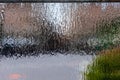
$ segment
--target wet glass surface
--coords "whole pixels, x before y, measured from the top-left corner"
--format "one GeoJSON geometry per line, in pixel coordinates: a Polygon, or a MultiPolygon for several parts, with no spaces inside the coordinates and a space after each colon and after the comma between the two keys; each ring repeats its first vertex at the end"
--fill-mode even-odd
{"type": "Polygon", "coordinates": [[[113,47],[119,46],[120,42],[120,3],[0,3],[0,79],[5,80],[84,80],[83,76],[88,64],[92,62],[93,57],[100,51],[107,49],[111,49],[113,47]]]}

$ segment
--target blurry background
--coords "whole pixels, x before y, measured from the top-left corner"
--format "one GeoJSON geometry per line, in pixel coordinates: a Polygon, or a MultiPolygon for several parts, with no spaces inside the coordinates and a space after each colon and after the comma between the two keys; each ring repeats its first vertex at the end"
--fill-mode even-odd
{"type": "Polygon", "coordinates": [[[1,18],[1,45],[10,44],[8,45],[21,46],[25,46],[29,45],[30,49],[34,47],[31,47],[34,45],[35,50],[39,49],[52,50],[84,50],[88,51],[95,50],[100,50],[103,48],[108,48],[112,45],[113,46],[118,46],[120,39],[120,11],[120,4],[118,3],[2,3],[0,4],[1,18]]]}

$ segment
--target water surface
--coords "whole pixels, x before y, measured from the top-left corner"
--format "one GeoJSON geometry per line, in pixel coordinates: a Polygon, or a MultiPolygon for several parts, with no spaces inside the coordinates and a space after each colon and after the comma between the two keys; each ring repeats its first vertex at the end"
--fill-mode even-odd
{"type": "Polygon", "coordinates": [[[17,59],[13,58],[1,58],[0,65],[0,79],[3,80],[82,80],[82,77],[83,73],[87,66],[92,60],[92,56],[90,55],[69,55],[58,54],[56,55],[52,55],[54,56],[48,55],[42,55],[38,57],[22,57],[17,59]]]}

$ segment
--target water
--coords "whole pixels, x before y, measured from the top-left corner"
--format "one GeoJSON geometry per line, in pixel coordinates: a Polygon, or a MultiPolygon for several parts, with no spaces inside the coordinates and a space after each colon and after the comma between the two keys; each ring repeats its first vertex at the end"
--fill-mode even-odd
{"type": "Polygon", "coordinates": [[[41,55],[38,57],[23,57],[16,59],[14,57],[10,58],[1,58],[0,63],[0,79],[3,80],[82,80],[84,70],[85,70],[87,66],[92,60],[92,56],[90,55],[69,55],[58,54],[56,55],[41,55]]]}

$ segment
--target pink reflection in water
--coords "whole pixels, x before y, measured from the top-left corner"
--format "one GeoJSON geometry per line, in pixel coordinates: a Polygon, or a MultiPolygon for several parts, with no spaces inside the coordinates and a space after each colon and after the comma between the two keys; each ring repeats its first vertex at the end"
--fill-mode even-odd
{"type": "Polygon", "coordinates": [[[10,74],[9,77],[10,80],[18,80],[22,78],[25,78],[27,76],[16,73],[13,73],[15,74],[10,74]]]}

